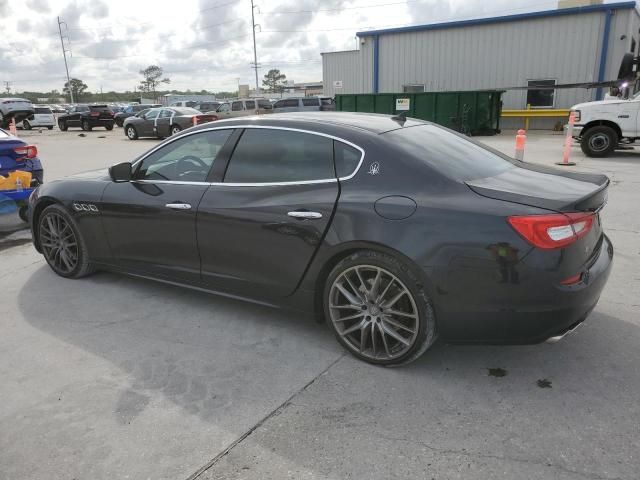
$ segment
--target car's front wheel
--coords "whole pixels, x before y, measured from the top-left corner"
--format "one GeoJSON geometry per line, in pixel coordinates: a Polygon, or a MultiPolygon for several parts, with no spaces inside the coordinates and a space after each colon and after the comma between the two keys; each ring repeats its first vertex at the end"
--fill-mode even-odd
{"type": "Polygon", "coordinates": [[[584,154],[590,157],[605,157],[614,151],[618,144],[618,136],[614,129],[605,125],[590,127],[582,136],[581,143],[581,148],[584,154]]]}
{"type": "Polygon", "coordinates": [[[62,120],[58,122],[58,126],[61,131],[66,131],[68,130],[68,126],[65,121],[62,120]]]}
{"type": "Polygon", "coordinates": [[[46,261],[55,273],[66,278],[80,278],[94,272],[90,261],[86,244],[74,220],[62,206],[55,204],[45,208],[38,220],[38,241],[46,261]]]}
{"type": "Polygon", "coordinates": [[[83,131],[91,131],[92,129],[92,128],[88,120],[83,120],[81,124],[81,127],[83,131]]]}
{"type": "Polygon", "coordinates": [[[138,138],[138,134],[134,126],[130,125],[126,127],[125,132],[127,137],[131,140],[137,140],[138,138]]]}
{"type": "Polygon", "coordinates": [[[23,123],[23,128],[26,130],[30,130],[33,128],[28,120],[24,120],[23,123]]]}
{"type": "Polygon", "coordinates": [[[421,283],[411,267],[392,256],[374,251],[359,251],[342,260],[333,268],[326,281],[324,292],[324,308],[326,317],[339,342],[353,355],[370,363],[385,365],[406,364],[419,358],[435,341],[435,317],[433,309],[421,283]]]}

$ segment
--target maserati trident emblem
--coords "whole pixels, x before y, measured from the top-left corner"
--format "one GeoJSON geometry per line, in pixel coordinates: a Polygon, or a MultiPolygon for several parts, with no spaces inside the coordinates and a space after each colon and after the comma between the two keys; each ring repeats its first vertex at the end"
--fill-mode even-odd
{"type": "Polygon", "coordinates": [[[368,172],[371,175],[378,175],[380,172],[380,164],[377,162],[375,162],[370,165],[368,172]]]}

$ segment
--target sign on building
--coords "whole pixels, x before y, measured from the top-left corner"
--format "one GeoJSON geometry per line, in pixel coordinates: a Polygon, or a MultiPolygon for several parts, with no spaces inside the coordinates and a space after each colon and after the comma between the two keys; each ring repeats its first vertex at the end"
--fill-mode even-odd
{"type": "Polygon", "coordinates": [[[410,99],[408,98],[397,98],[396,101],[396,106],[395,110],[398,111],[406,111],[410,110],[410,99]]]}
{"type": "Polygon", "coordinates": [[[335,80],[334,79],[333,84],[334,89],[342,89],[343,87],[343,81],[341,80],[335,80]]]}

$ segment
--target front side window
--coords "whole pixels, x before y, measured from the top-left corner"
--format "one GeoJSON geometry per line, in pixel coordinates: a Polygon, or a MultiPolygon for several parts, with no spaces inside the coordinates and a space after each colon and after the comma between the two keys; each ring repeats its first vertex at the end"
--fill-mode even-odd
{"type": "Polygon", "coordinates": [[[232,110],[235,111],[241,111],[243,110],[243,106],[242,101],[237,101],[232,103],[232,110]]]}
{"type": "Polygon", "coordinates": [[[158,116],[160,112],[159,110],[149,110],[144,116],[145,119],[148,120],[155,120],[158,116]]]}
{"type": "Polygon", "coordinates": [[[306,98],[302,99],[303,106],[319,106],[319,100],[316,98],[306,98]]]}
{"type": "Polygon", "coordinates": [[[230,104],[226,103],[221,105],[220,105],[218,109],[216,111],[220,113],[226,112],[230,111],[230,104]]]}
{"type": "Polygon", "coordinates": [[[529,90],[527,92],[527,104],[534,108],[553,108],[555,99],[555,91],[552,87],[556,86],[556,80],[549,79],[547,80],[529,80],[528,83],[529,90]],[[542,87],[540,88],[534,88],[536,87],[542,87]]]}
{"type": "Polygon", "coordinates": [[[224,181],[228,183],[264,183],[297,182],[334,179],[335,175],[333,164],[333,141],[325,137],[306,133],[275,129],[246,129],[238,143],[228,166],[224,181]]]}
{"type": "Polygon", "coordinates": [[[174,112],[171,110],[163,109],[165,110],[162,110],[159,116],[159,118],[169,118],[173,116],[174,112]]]}
{"type": "Polygon", "coordinates": [[[216,158],[233,130],[229,129],[204,132],[186,136],[168,144],[145,158],[139,165],[135,175],[135,180],[205,182],[216,158]]]}

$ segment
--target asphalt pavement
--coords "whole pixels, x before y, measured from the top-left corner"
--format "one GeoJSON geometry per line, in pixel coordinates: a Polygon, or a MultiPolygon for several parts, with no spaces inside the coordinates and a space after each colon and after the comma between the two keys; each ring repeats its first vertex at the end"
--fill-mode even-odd
{"type": "MultiPolygon", "coordinates": [[[[616,250],[613,273],[596,309],[582,327],[559,343],[528,346],[452,346],[439,343],[413,365],[399,368],[376,368],[347,356],[326,328],[309,317],[114,274],[100,273],[81,281],[57,278],[30,245],[10,246],[0,252],[0,400],[0,479],[7,479],[390,479],[638,479],[640,470],[640,242],[640,151],[622,152],[609,159],[588,159],[573,147],[574,170],[605,172],[613,180],[603,217],[604,227],[616,250]]],[[[28,132],[20,133],[39,145],[48,180],[129,160],[157,143],[153,140],[130,142],[117,127],[113,132],[28,132]]],[[[524,160],[551,165],[562,157],[562,135],[546,133],[530,134],[524,160]]],[[[515,140],[510,133],[479,140],[511,154],[515,140]]]]}

